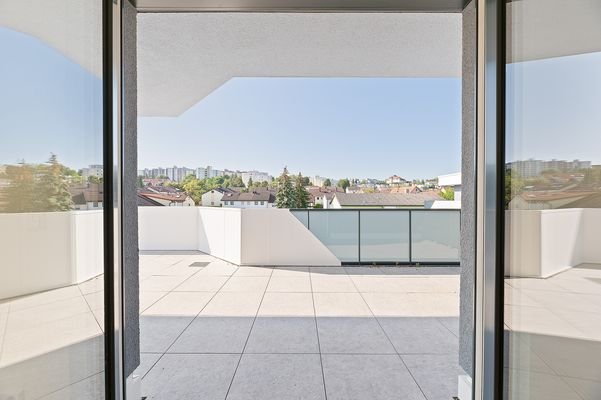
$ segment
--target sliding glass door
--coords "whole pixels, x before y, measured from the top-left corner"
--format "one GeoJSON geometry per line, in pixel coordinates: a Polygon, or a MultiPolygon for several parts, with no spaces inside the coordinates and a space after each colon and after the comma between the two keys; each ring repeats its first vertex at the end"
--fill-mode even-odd
{"type": "Polygon", "coordinates": [[[511,400],[559,399],[590,400],[601,398],[601,94],[601,2],[586,0],[521,0],[507,3],[507,21],[505,148],[503,207],[505,211],[504,259],[504,399],[511,400]]]}
{"type": "Polygon", "coordinates": [[[113,248],[116,203],[106,201],[114,198],[110,184],[114,181],[113,133],[120,132],[105,122],[114,120],[112,93],[108,84],[106,48],[110,49],[105,39],[108,18],[104,9],[114,3],[93,0],[71,1],[1,0],[0,5],[0,357],[0,399],[104,399],[113,381],[115,358],[113,354],[115,333],[112,321],[113,310],[104,307],[114,302],[112,287],[104,278],[113,276],[113,248]]]}

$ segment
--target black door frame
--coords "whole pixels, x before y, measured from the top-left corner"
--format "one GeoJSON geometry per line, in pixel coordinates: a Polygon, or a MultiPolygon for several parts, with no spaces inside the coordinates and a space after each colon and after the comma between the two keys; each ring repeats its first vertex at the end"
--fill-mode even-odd
{"type": "MultiPolygon", "coordinates": [[[[504,212],[503,208],[504,178],[505,102],[505,9],[507,0],[472,0],[476,2],[478,31],[476,99],[476,255],[475,290],[473,396],[474,400],[501,400],[503,383],[503,292],[504,212]]],[[[125,379],[123,368],[123,286],[122,275],[123,255],[122,246],[123,122],[121,31],[122,27],[121,11],[125,0],[103,0],[103,46],[104,180],[105,334],[106,399],[111,400],[125,399],[125,379]]],[[[470,0],[253,0],[246,2],[235,0],[206,0],[201,7],[181,7],[175,11],[188,12],[435,12],[461,12],[470,0]]],[[[156,0],[131,0],[140,12],[167,12],[156,0]]]]}
{"type": "Polygon", "coordinates": [[[110,400],[121,400],[125,398],[125,377],[123,373],[123,312],[122,295],[123,291],[122,272],[122,186],[122,132],[121,41],[121,0],[102,0],[102,50],[103,134],[104,200],[103,217],[104,263],[105,349],[105,399],[110,400]]]}

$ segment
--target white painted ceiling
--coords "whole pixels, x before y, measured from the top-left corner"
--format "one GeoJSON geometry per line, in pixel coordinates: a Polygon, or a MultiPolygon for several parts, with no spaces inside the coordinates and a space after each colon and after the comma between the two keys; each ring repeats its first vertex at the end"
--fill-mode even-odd
{"type": "Polygon", "coordinates": [[[143,116],[178,116],[233,77],[426,77],[461,76],[461,14],[397,14],[257,13],[149,13],[138,15],[138,72],[139,114],[143,116]]]}

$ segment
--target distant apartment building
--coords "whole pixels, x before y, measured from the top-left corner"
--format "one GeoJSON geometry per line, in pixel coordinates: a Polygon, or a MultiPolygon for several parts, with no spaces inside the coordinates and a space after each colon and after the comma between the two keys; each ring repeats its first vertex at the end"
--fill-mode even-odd
{"type": "Polygon", "coordinates": [[[425,202],[435,200],[443,200],[436,191],[427,191],[419,193],[335,193],[331,203],[331,208],[424,208],[425,202]]]}
{"type": "Polygon", "coordinates": [[[222,197],[221,202],[223,207],[236,208],[271,208],[275,207],[275,202],[276,196],[274,191],[270,190],[263,190],[259,191],[228,193],[222,197]]]}
{"type": "MultiPolygon", "coordinates": [[[[322,177],[317,175],[315,176],[310,178],[310,181],[312,185],[317,187],[321,187],[325,186],[326,180],[328,180],[328,178],[322,177]]],[[[330,182],[331,184],[331,179],[330,182]]]]}
{"type": "Polygon", "coordinates": [[[83,176],[86,180],[91,177],[102,178],[103,176],[103,165],[90,165],[86,168],[82,168],[81,172],[82,178],[83,176]]]}
{"type": "Polygon", "coordinates": [[[167,175],[166,170],[165,168],[160,167],[151,169],[146,168],[142,170],[138,170],[138,176],[140,176],[144,178],[154,179],[160,177],[166,176],[167,175]]]}
{"type": "Polygon", "coordinates": [[[171,180],[175,182],[182,182],[187,176],[191,175],[195,175],[195,170],[188,168],[184,167],[180,167],[174,166],[174,167],[166,169],[166,176],[171,180]]]}
{"type": "Polygon", "coordinates": [[[225,171],[216,169],[209,165],[205,167],[199,167],[195,169],[194,173],[197,179],[201,180],[204,179],[208,179],[226,175],[225,171]]]}
{"type": "Polygon", "coordinates": [[[585,161],[575,160],[571,161],[551,159],[553,160],[545,160],[529,159],[527,160],[520,160],[508,163],[507,164],[507,169],[515,172],[524,178],[530,178],[540,176],[542,172],[552,170],[558,172],[565,172],[592,168],[591,161],[585,161]]]}
{"type": "Polygon", "coordinates": [[[247,187],[249,182],[252,178],[252,182],[256,183],[265,181],[267,182],[271,182],[272,178],[272,176],[265,172],[262,172],[255,170],[251,171],[241,171],[239,174],[242,180],[247,187]]]}

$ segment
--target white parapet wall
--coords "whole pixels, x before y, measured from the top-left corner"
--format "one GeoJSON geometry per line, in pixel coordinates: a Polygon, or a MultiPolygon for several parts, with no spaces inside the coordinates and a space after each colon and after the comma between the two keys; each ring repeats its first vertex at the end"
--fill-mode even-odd
{"type": "Polygon", "coordinates": [[[251,209],[208,207],[139,207],[139,250],[197,250],[238,265],[314,265],[327,266],[340,265],[340,261],[296,218],[287,210],[271,208],[265,209],[251,209]]]}
{"type": "Polygon", "coordinates": [[[199,214],[196,207],[138,207],[138,216],[139,246],[140,250],[198,250],[198,220],[199,214]]]}
{"type": "Polygon", "coordinates": [[[505,274],[512,277],[531,277],[546,278],[583,263],[601,263],[601,247],[598,242],[601,237],[601,209],[589,209],[574,208],[570,209],[542,210],[512,210],[506,212],[506,235],[505,274]]]}
{"type": "Polygon", "coordinates": [[[93,211],[78,211],[0,214],[0,253],[2,257],[0,287],[0,299],[24,295],[80,283],[103,273],[103,222],[101,209],[93,211]]]}
{"type": "Polygon", "coordinates": [[[291,213],[286,209],[242,209],[242,265],[299,265],[327,266],[340,265],[340,260],[291,213]]]}

